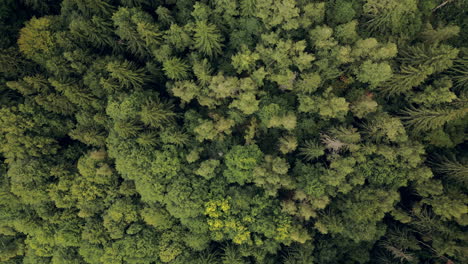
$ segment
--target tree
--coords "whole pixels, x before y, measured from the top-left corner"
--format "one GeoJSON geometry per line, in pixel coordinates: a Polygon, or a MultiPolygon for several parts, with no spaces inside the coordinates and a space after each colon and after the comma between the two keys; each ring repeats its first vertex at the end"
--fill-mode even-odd
{"type": "Polygon", "coordinates": [[[116,79],[119,82],[122,89],[129,88],[137,89],[141,87],[145,80],[144,70],[136,67],[134,63],[124,60],[126,61],[116,61],[108,63],[106,68],[112,78],[116,79]]]}
{"type": "Polygon", "coordinates": [[[152,49],[159,43],[162,37],[157,28],[154,24],[150,15],[136,8],[128,8],[122,7],[112,15],[112,20],[117,28],[115,32],[127,45],[130,51],[140,57],[148,57],[152,49]]]}
{"type": "Polygon", "coordinates": [[[43,62],[55,54],[56,48],[54,33],[54,17],[43,17],[41,18],[32,18],[20,32],[20,36],[18,40],[18,45],[20,50],[27,58],[32,59],[39,63],[43,62]]]}
{"type": "Polygon", "coordinates": [[[172,79],[175,80],[181,80],[187,78],[189,75],[188,71],[189,67],[182,60],[178,58],[171,58],[163,62],[163,69],[167,76],[172,79]]]}
{"type": "Polygon", "coordinates": [[[357,73],[357,79],[362,82],[369,83],[376,88],[379,84],[388,80],[392,77],[392,70],[389,64],[385,63],[374,63],[368,60],[361,64],[359,71],[357,73]]]}
{"type": "Polygon", "coordinates": [[[241,146],[237,145],[232,148],[226,155],[225,160],[227,168],[228,169],[224,171],[224,175],[229,182],[234,182],[242,185],[249,182],[253,181],[253,170],[260,161],[262,154],[261,150],[255,145],[241,146]]]}
{"type": "Polygon", "coordinates": [[[214,25],[210,24],[205,21],[197,21],[194,27],[194,47],[205,55],[210,57],[215,56],[221,52],[222,44],[222,37],[217,29],[214,25]]]}
{"type": "Polygon", "coordinates": [[[421,21],[417,10],[417,1],[412,0],[398,1],[391,0],[387,1],[367,0],[363,7],[363,11],[369,19],[368,26],[370,31],[385,32],[385,30],[389,30],[395,34],[406,34],[410,35],[415,33],[421,25],[421,21]]]}
{"type": "Polygon", "coordinates": [[[78,18],[73,20],[69,25],[71,33],[83,41],[99,48],[111,47],[118,50],[117,40],[113,33],[112,26],[112,22],[98,16],[93,16],[90,21],[84,18],[78,18]]]}
{"type": "Polygon", "coordinates": [[[468,108],[462,106],[461,108],[449,109],[451,108],[433,109],[420,108],[418,109],[414,108],[406,109],[404,112],[405,116],[401,119],[405,120],[408,125],[413,128],[416,132],[421,131],[431,130],[442,126],[446,123],[455,120],[463,118],[468,112],[468,108]]]}

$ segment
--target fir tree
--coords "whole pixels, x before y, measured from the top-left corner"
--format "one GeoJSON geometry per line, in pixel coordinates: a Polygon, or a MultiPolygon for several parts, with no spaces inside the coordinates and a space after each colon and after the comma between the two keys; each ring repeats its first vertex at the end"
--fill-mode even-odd
{"type": "Polygon", "coordinates": [[[407,109],[402,113],[406,114],[402,118],[407,124],[417,132],[431,130],[442,126],[448,122],[463,118],[468,112],[468,107],[464,106],[458,108],[441,108],[437,109],[417,108],[411,108],[407,109]]]}
{"type": "Polygon", "coordinates": [[[143,105],[140,114],[141,121],[145,124],[155,128],[162,128],[173,122],[176,115],[172,110],[173,106],[169,103],[162,102],[158,99],[148,99],[143,105]]]}
{"type": "Polygon", "coordinates": [[[134,63],[124,60],[126,61],[115,61],[108,63],[106,68],[109,72],[111,77],[116,79],[120,84],[121,88],[132,88],[136,89],[141,88],[144,83],[146,78],[144,73],[144,69],[137,68],[134,63]]]}
{"type": "Polygon", "coordinates": [[[195,23],[194,32],[194,47],[207,56],[211,57],[215,56],[221,52],[222,44],[222,37],[215,25],[210,24],[205,21],[199,21],[195,23]]]}
{"type": "Polygon", "coordinates": [[[181,80],[187,78],[189,75],[188,71],[189,67],[182,60],[178,58],[171,58],[163,62],[163,69],[167,76],[172,79],[177,80],[181,80]]]}

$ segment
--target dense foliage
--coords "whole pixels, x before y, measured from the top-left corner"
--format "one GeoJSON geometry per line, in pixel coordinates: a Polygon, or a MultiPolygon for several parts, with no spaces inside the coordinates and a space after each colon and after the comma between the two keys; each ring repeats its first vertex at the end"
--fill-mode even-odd
{"type": "Polygon", "coordinates": [[[331,263],[465,263],[468,258],[468,45],[468,0],[116,0],[3,0],[0,6],[0,262],[7,264],[156,264],[331,263]]]}

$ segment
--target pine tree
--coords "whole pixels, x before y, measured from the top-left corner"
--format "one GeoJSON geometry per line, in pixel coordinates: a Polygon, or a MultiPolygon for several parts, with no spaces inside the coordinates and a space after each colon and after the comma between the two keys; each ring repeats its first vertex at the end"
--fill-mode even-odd
{"type": "Polygon", "coordinates": [[[408,65],[419,66],[424,66],[433,68],[433,73],[438,73],[443,71],[449,68],[453,65],[454,59],[458,56],[459,50],[450,46],[446,45],[429,45],[431,46],[423,45],[413,45],[401,50],[399,60],[404,63],[408,65]]]}
{"type": "Polygon", "coordinates": [[[116,79],[119,82],[122,89],[134,88],[135,89],[141,88],[144,83],[146,78],[145,76],[144,69],[140,68],[137,68],[135,64],[129,61],[125,60],[126,61],[115,61],[108,63],[106,68],[109,72],[111,77],[116,79]]]}
{"type": "Polygon", "coordinates": [[[420,26],[421,20],[417,13],[418,9],[417,1],[413,0],[405,0],[401,1],[395,0],[389,0],[385,1],[377,0],[366,0],[363,6],[363,10],[365,14],[369,19],[367,22],[368,29],[372,32],[378,32],[385,33],[389,31],[395,34],[410,35],[415,33],[420,26]]]}
{"type": "Polygon", "coordinates": [[[118,47],[116,38],[113,34],[112,22],[98,16],[94,16],[90,19],[80,18],[73,19],[69,25],[71,33],[83,41],[99,48],[112,47],[117,49],[118,47]]]}
{"type": "Polygon", "coordinates": [[[136,138],[136,142],[144,147],[147,147],[152,148],[158,145],[158,136],[157,132],[153,131],[146,131],[139,134],[137,140],[136,138]]]}
{"type": "Polygon", "coordinates": [[[321,145],[316,142],[312,140],[308,140],[307,142],[306,140],[302,147],[299,148],[300,154],[305,157],[303,158],[307,161],[312,161],[317,158],[325,154],[324,149],[321,145]]]}
{"type": "Polygon", "coordinates": [[[452,68],[450,72],[455,83],[455,87],[461,90],[467,90],[468,86],[468,56],[465,55],[464,57],[457,60],[455,60],[455,64],[453,68],[452,68]]]}
{"type": "Polygon", "coordinates": [[[27,58],[32,59],[40,63],[50,58],[50,56],[54,54],[56,48],[54,35],[53,34],[53,29],[55,21],[54,17],[46,17],[34,18],[27,22],[25,27],[21,29],[20,34],[18,41],[18,45],[20,50],[27,58]]]}
{"type": "Polygon", "coordinates": [[[447,178],[452,179],[464,185],[464,186],[468,186],[468,164],[462,162],[458,160],[454,157],[450,158],[445,157],[441,157],[436,161],[434,163],[436,171],[446,175],[447,178]]]}
{"type": "Polygon", "coordinates": [[[146,45],[152,49],[156,48],[161,42],[162,40],[162,33],[161,33],[156,25],[152,23],[146,22],[140,22],[142,23],[137,23],[137,31],[141,37],[146,43],[146,45]]]}
{"type": "Polygon", "coordinates": [[[222,258],[221,256],[222,262],[224,264],[244,264],[246,263],[240,255],[239,252],[235,246],[231,244],[227,244],[223,249],[222,258]]]}
{"type": "Polygon", "coordinates": [[[125,121],[118,121],[114,124],[114,128],[118,135],[124,138],[127,138],[136,137],[142,129],[142,128],[136,121],[132,120],[129,120],[125,121]]]}
{"type": "Polygon", "coordinates": [[[189,75],[188,71],[189,67],[185,62],[178,58],[171,58],[163,62],[163,69],[166,75],[170,78],[174,80],[179,80],[186,79],[189,75]]]}
{"type": "Polygon", "coordinates": [[[460,28],[457,26],[448,26],[436,29],[433,29],[432,25],[431,24],[427,24],[426,28],[421,34],[421,36],[424,41],[429,44],[437,44],[444,41],[457,36],[460,32],[460,28]]]}
{"type": "Polygon", "coordinates": [[[115,32],[124,42],[128,47],[131,52],[140,57],[143,58],[150,56],[151,52],[150,47],[148,43],[154,44],[159,43],[160,35],[150,15],[136,8],[127,8],[121,7],[118,11],[113,14],[112,19],[117,28],[115,32]]]}
{"type": "Polygon", "coordinates": [[[253,16],[255,11],[256,5],[256,0],[241,0],[240,3],[239,3],[242,16],[246,17],[253,16]]]}
{"type": "Polygon", "coordinates": [[[166,26],[171,24],[174,22],[174,18],[171,15],[171,14],[170,10],[165,7],[161,6],[158,6],[157,10],[156,8],[156,13],[158,17],[158,22],[160,22],[166,26]]]}
{"type": "Polygon", "coordinates": [[[426,131],[435,129],[441,127],[447,123],[462,118],[468,114],[468,107],[466,105],[458,108],[441,108],[437,109],[419,108],[410,108],[403,111],[405,115],[402,118],[408,126],[410,126],[416,132],[426,131]]]}
{"type": "Polygon", "coordinates": [[[380,88],[381,91],[388,96],[393,96],[401,94],[410,90],[415,87],[419,86],[421,84],[426,80],[429,75],[433,73],[433,68],[429,66],[422,65],[417,67],[409,66],[402,66],[399,73],[394,75],[391,79],[382,84],[380,88]]]}
{"type": "Polygon", "coordinates": [[[77,127],[69,132],[70,137],[83,143],[88,145],[101,147],[105,146],[107,135],[106,131],[102,128],[98,126],[94,125],[95,126],[87,126],[78,124],[77,127]]]}
{"type": "Polygon", "coordinates": [[[297,141],[296,137],[292,135],[286,135],[288,136],[284,136],[279,139],[279,144],[278,146],[281,153],[286,154],[294,151],[295,150],[296,150],[298,144],[297,141]]]}
{"type": "Polygon", "coordinates": [[[121,0],[121,3],[126,6],[131,7],[136,7],[149,6],[151,5],[151,1],[149,0],[121,0]]]}
{"type": "Polygon", "coordinates": [[[193,67],[193,71],[198,81],[201,85],[208,85],[212,78],[212,71],[211,66],[207,59],[199,60],[198,58],[194,58],[193,67]]]}
{"type": "Polygon", "coordinates": [[[176,114],[172,111],[173,107],[172,103],[165,102],[161,102],[159,98],[155,99],[148,99],[143,105],[141,110],[139,114],[140,114],[141,121],[145,124],[155,128],[162,128],[173,122],[175,118],[176,114]]]}
{"type": "Polygon", "coordinates": [[[108,16],[112,14],[115,10],[114,5],[113,7],[109,1],[110,0],[66,0],[65,3],[66,5],[76,5],[81,12],[86,15],[91,17],[93,15],[104,15],[108,16]]]}
{"type": "Polygon", "coordinates": [[[194,32],[194,47],[204,54],[210,57],[216,56],[217,54],[221,53],[222,45],[222,37],[219,31],[216,26],[205,21],[199,21],[195,23],[194,32]]]}

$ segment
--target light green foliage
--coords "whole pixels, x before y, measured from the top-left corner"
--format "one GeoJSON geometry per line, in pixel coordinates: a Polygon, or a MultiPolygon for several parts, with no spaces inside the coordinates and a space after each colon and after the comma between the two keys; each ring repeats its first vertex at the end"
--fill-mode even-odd
{"type": "Polygon", "coordinates": [[[418,12],[418,2],[414,0],[405,0],[401,1],[393,0],[386,0],[382,1],[376,0],[366,0],[363,6],[363,11],[369,19],[368,24],[369,30],[383,33],[388,30],[395,34],[413,34],[421,24],[418,12]]]}
{"type": "Polygon", "coordinates": [[[255,3],[256,8],[262,11],[258,12],[255,12],[254,15],[262,20],[267,27],[270,28],[275,27],[280,25],[285,30],[290,30],[298,28],[299,9],[295,6],[295,1],[287,0],[282,0],[277,2],[270,0],[258,0],[255,3]]]}
{"type": "Polygon", "coordinates": [[[343,24],[348,22],[352,20],[356,14],[356,12],[353,8],[353,4],[352,1],[340,0],[336,0],[331,5],[331,9],[330,7],[329,11],[332,17],[333,22],[337,23],[338,24],[343,24]]]}
{"type": "Polygon", "coordinates": [[[234,77],[226,77],[221,74],[216,75],[218,76],[213,76],[213,77],[208,88],[212,94],[212,98],[213,97],[217,99],[223,99],[225,98],[234,96],[235,93],[238,92],[238,79],[234,77]]]}
{"type": "Polygon", "coordinates": [[[189,76],[188,69],[189,69],[188,65],[178,58],[171,58],[163,62],[163,69],[166,75],[170,78],[174,80],[180,80],[185,79],[189,76]]]}
{"type": "Polygon", "coordinates": [[[258,111],[259,107],[259,100],[257,100],[254,94],[250,93],[242,93],[239,97],[239,98],[233,101],[230,105],[230,107],[236,108],[240,110],[245,114],[249,115],[254,113],[258,111]]]}
{"type": "Polygon", "coordinates": [[[449,26],[443,27],[436,29],[433,28],[431,24],[428,23],[425,28],[425,30],[421,33],[423,38],[427,43],[431,44],[435,43],[439,43],[446,40],[454,37],[458,35],[461,29],[457,26],[449,26]]]}
{"type": "Polygon", "coordinates": [[[143,105],[139,114],[141,121],[145,124],[155,128],[161,128],[166,126],[173,122],[176,115],[172,110],[173,106],[169,103],[161,102],[158,97],[155,99],[147,99],[143,105]]]}
{"type": "Polygon", "coordinates": [[[220,161],[218,160],[206,160],[201,163],[199,168],[195,171],[195,174],[199,175],[207,179],[210,179],[216,176],[215,169],[220,165],[220,161]]]}
{"type": "Polygon", "coordinates": [[[365,117],[368,114],[373,112],[377,110],[378,104],[378,103],[371,98],[371,95],[363,95],[359,100],[355,102],[350,105],[350,109],[356,117],[361,118],[365,117]]]}
{"type": "Polygon", "coordinates": [[[311,73],[307,74],[303,74],[302,79],[296,82],[294,89],[301,93],[310,94],[316,91],[319,86],[320,86],[321,82],[321,78],[319,74],[315,73],[311,73]]]}
{"type": "Polygon", "coordinates": [[[260,55],[245,48],[244,48],[243,52],[237,54],[232,57],[232,64],[236,69],[239,74],[243,71],[249,71],[249,72],[255,69],[256,63],[260,58],[260,55]]]}
{"type": "Polygon", "coordinates": [[[185,102],[189,102],[199,94],[200,89],[198,85],[191,81],[177,81],[179,82],[175,82],[171,89],[172,93],[176,96],[180,98],[185,102]]]}
{"type": "Polygon", "coordinates": [[[174,223],[174,221],[171,217],[167,211],[162,208],[158,207],[146,207],[141,211],[141,215],[144,221],[158,230],[166,230],[170,228],[174,223]]]}
{"type": "Polygon", "coordinates": [[[327,26],[318,26],[309,32],[309,36],[314,46],[320,49],[327,49],[337,45],[337,43],[332,37],[333,33],[333,29],[327,26]]]}
{"type": "Polygon", "coordinates": [[[288,135],[281,138],[280,137],[279,144],[279,149],[281,153],[286,154],[294,151],[297,147],[298,143],[297,144],[297,139],[293,136],[288,135]]]}
{"type": "Polygon", "coordinates": [[[468,219],[466,134],[468,121],[467,95],[468,73],[466,12],[468,1],[410,0],[214,0],[210,1],[90,0],[3,0],[0,5],[0,262],[8,264],[138,264],[357,263],[463,263],[468,257],[466,229],[468,219]]]}
{"type": "Polygon", "coordinates": [[[204,54],[210,57],[217,55],[221,52],[222,44],[221,45],[222,38],[219,32],[215,26],[211,24],[209,24],[205,21],[196,22],[194,29],[195,33],[194,34],[194,44],[195,48],[204,54]]]}
{"type": "Polygon", "coordinates": [[[197,124],[193,129],[196,135],[196,139],[201,142],[205,140],[223,139],[227,135],[231,134],[232,130],[231,130],[235,123],[233,120],[222,117],[217,115],[213,115],[213,120],[207,120],[197,119],[197,124]]]}
{"type": "Polygon", "coordinates": [[[375,38],[368,38],[364,39],[356,40],[355,46],[353,50],[353,56],[364,58],[370,58],[374,60],[379,60],[391,58],[395,57],[397,54],[397,47],[394,43],[380,44],[378,42],[375,38]]]}
{"type": "Polygon", "coordinates": [[[138,56],[144,57],[149,55],[150,51],[160,42],[162,37],[156,25],[154,24],[150,15],[136,8],[129,8],[121,7],[112,16],[113,23],[117,28],[115,32],[125,43],[130,51],[138,56]]]}
{"type": "Polygon", "coordinates": [[[376,87],[381,83],[388,80],[392,77],[392,69],[388,63],[373,63],[368,60],[361,65],[359,70],[356,75],[357,79],[362,82],[368,83],[372,86],[376,87]]]}
{"type": "Polygon", "coordinates": [[[52,31],[54,21],[53,17],[43,17],[41,18],[34,18],[29,21],[26,26],[21,30],[19,39],[18,40],[18,45],[21,52],[27,57],[34,60],[39,61],[43,61],[49,56],[53,55],[56,44],[55,43],[55,39],[52,31]]]}
{"type": "Polygon", "coordinates": [[[401,142],[407,141],[408,139],[405,129],[401,121],[397,118],[388,116],[389,115],[384,115],[371,121],[367,126],[369,136],[373,138],[378,141],[401,142]]]}
{"type": "Polygon", "coordinates": [[[346,44],[350,43],[354,43],[359,37],[356,31],[357,29],[358,23],[355,19],[345,24],[340,25],[336,27],[336,31],[334,33],[337,39],[341,42],[346,44]]]}
{"type": "Polygon", "coordinates": [[[349,103],[344,99],[346,98],[337,97],[328,92],[331,91],[329,90],[322,96],[311,96],[299,95],[298,97],[300,105],[299,104],[298,110],[302,112],[308,112],[317,113],[325,119],[334,118],[343,118],[347,113],[349,109],[349,103]]]}
{"type": "Polygon", "coordinates": [[[272,196],[276,196],[278,189],[282,187],[289,188],[292,184],[292,178],[288,175],[289,167],[289,163],[283,158],[266,155],[264,159],[264,163],[260,166],[254,169],[254,180],[255,184],[260,186],[265,189],[266,193],[272,196]]]}
{"type": "Polygon", "coordinates": [[[260,161],[262,154],[261,150],[259,149],[257,145],[252,145],[242,146],[238,145],[231,148],[227,154],[226,153],[225,162],[228,169],[224,171],[224,175],[229,182],[236,182],[242,185],[246,183],[251,182],[253,178],[253,170],[260,161]]]}
{"type": "Polygon", "coordinates": [[[302,25],[306,28],[310,27],[313,23],[322,23],[324,19],[325,15],[325,2],[317,2],[319,3],[313,2],[315,3],[309,3],[302,7],[302,9],[304,12],[303,18],[300,21],[302,25]]]}
{"type": "Polygon", "coordinates": [[[137,89],[141,87],[144,82],[145,78],[143,69],[139,69],[135,67],[135,65],[128,61],[118,62],[120,61],[116,61],[108,64],[106,68],[109,72],[111,77],[117,80],[120,84],[122,88],[132,88],[137,89]]]}
{"type": "Polygon", "coordinates": [[[297,121],[297,117],[291,112],[286,112],[282,110],[280,105],[274,103],[261,107],[260,111],[259,116],[261,120],[267,128],[275,127],[279,127],[283,128],[287,130],[291,130],[295,128],[297,121]]]}
{"type": "Polygon", "coordinates": [[[429,85],[424,88],[424,92],[418,93],[411,97],[411,101],[420,105],[429,106],[436,105],[444,103],[449,103],[457,98],[456,94],[451,91],[452,85],[452,81],[449,79],[436,80],[433,85],[429,85]]]}

